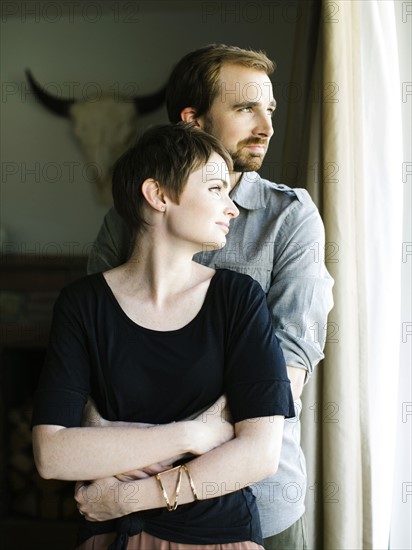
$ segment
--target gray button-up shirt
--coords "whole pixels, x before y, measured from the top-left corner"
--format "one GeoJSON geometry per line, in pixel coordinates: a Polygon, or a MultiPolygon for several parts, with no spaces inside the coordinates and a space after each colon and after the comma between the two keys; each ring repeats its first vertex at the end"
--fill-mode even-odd
{"type": "MultiPolygon", "coordinates": [[[[239,210],[239,216],[231,221],[225,247],[219,250],[209,251],[206,242],[203,251],[193,257],[197,261],[212,268],[226,268],[248,274],[260,283],[266,294],[276,334],[279,340],[288,366],[306,369],[308,379],[314,367],[323,357],[323,350],[326,333],[327,316],[333,304],[332,295],[333,281],[324,264],[325,241],[323,224],[318,211],[306,190],[294,189],[264,180],[255,172],[244,173],[231,195],[239,210]]],[[[306,476],[305,460],[300,445],[300,399],[296,403],[297,417],[285,421],[282,449],[278,471],[275,476],[266,479],[253,486],[257,499],[264,538],[282,532],[299,519],[305,510],[306,476]]],[[[107,270],[126,261],[130,247],[130,234],[115,210],[111,209],[106,216],[90,255],[88,266],[89,273],[107,270]]]]}

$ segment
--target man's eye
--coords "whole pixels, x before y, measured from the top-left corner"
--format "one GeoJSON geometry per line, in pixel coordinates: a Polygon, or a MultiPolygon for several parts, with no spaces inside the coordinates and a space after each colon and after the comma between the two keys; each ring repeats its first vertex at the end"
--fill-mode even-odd
{"type": "Polygon", "coordinates": [[[244,107],[240,109],[242,112],[250,112],[251,110],[251,108],[249,107],[244,107]]]}

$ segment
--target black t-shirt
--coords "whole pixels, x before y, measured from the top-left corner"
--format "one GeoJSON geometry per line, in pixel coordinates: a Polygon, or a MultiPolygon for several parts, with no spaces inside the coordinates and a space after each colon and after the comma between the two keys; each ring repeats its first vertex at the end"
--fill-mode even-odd
{"type": "MultiPolygon", "coordinates": [[[[255,417],[277,415],[293,417],[295,413],[283,355],[273,331],[264,293],[258,283],[248,276],[223,269],[214,274],[200,312],[185,327],[170,331],[156,331],[139,326],[125,314],[101,273],[83,278],[65,288],[56,302],[48,352],[36,396],[32,423],[80,427],[84,404],[89,394],[94,398],[103,417],[113,421],[148,422],[158,424],[181,420],[212,403],[225,392],[234,422],[255,417]]],[[[79,540],[85,540],[93,534],[127,528],[132,533],[138,528],[160,538],[187,544],[207,544],[252,540],[261,544],[260,530],[254,497],[248,488],[225,496],[179,506],[174,512],[159,509],[133,514],[123,519],[100,523],[83,522],[79,540]]]]}

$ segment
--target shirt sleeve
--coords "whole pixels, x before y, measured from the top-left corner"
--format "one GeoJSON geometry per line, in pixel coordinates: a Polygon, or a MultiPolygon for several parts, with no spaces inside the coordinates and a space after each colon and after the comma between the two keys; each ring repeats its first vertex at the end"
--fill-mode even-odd
{"type": "Polygon", "coordinates": [[[111,208],[105,217],[96,239],[91,249],[88,260],[87,269],[88,274],[92,274],[108,270],[122,264],[128,259],[131,247],[131,234],[124,221],[114,208],[111,208]]]}
{"type": "MultiPolygon", "coordinates": [[[[297,198],[290,210],[276,239],[271,286],[267,295],[268,304],[271,312],[276,334],[282,348],[287,366],[307,369],[307,380],[317,363],[324,357],[323,352],[326,336],[328,314],[333,305],[332,289],[333,281],[325,266],[325,239],[323,223],[315,205],[306,191],[302,189],[296,189],[297,198]]],[[[330,250],[327,248],[331,261],[335,261],[336,247],[330,242],[330,250]]]]}
{"type": "Polygon", "coordinates": [[[32,419],[32,425],[45,424],[73,427],[81,425],[83,409],[90,392],[90,362],[85,335],[80,316],[77,310],[75,298],[63,290],[55,304],[50,338],[45,361],[35,395],[32,419]]]}
{"type": "Polygon", "coordinates": [[[249,285],[240,292],[234,293],[233,300],[237,304],[232,306],[235,313],[230,315],[231,320],[226,349],[225,389],[234,422],[257,417],[279,415],[290,418],[295,416],[294,404],[284,358],[278,341],[273,330],[265,295],[259,284],[248,276],[243,276],[249,281],[249,285]]]}

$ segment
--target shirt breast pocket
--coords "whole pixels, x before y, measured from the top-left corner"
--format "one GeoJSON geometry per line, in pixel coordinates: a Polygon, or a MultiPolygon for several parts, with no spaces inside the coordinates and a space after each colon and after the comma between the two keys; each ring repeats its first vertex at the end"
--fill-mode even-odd
{"type": "Polygon", "coordinates": [[[270,288],[271,280],[271,270],[269,267],[248,265],[235,263],[236,264],[231,264],[219,265],[217,262],[215,265],[215,269],[224,268],[235,271],[239,273],[247,274],[257,281],[261,286],[265,293],[267,294],[270,288]]]}

